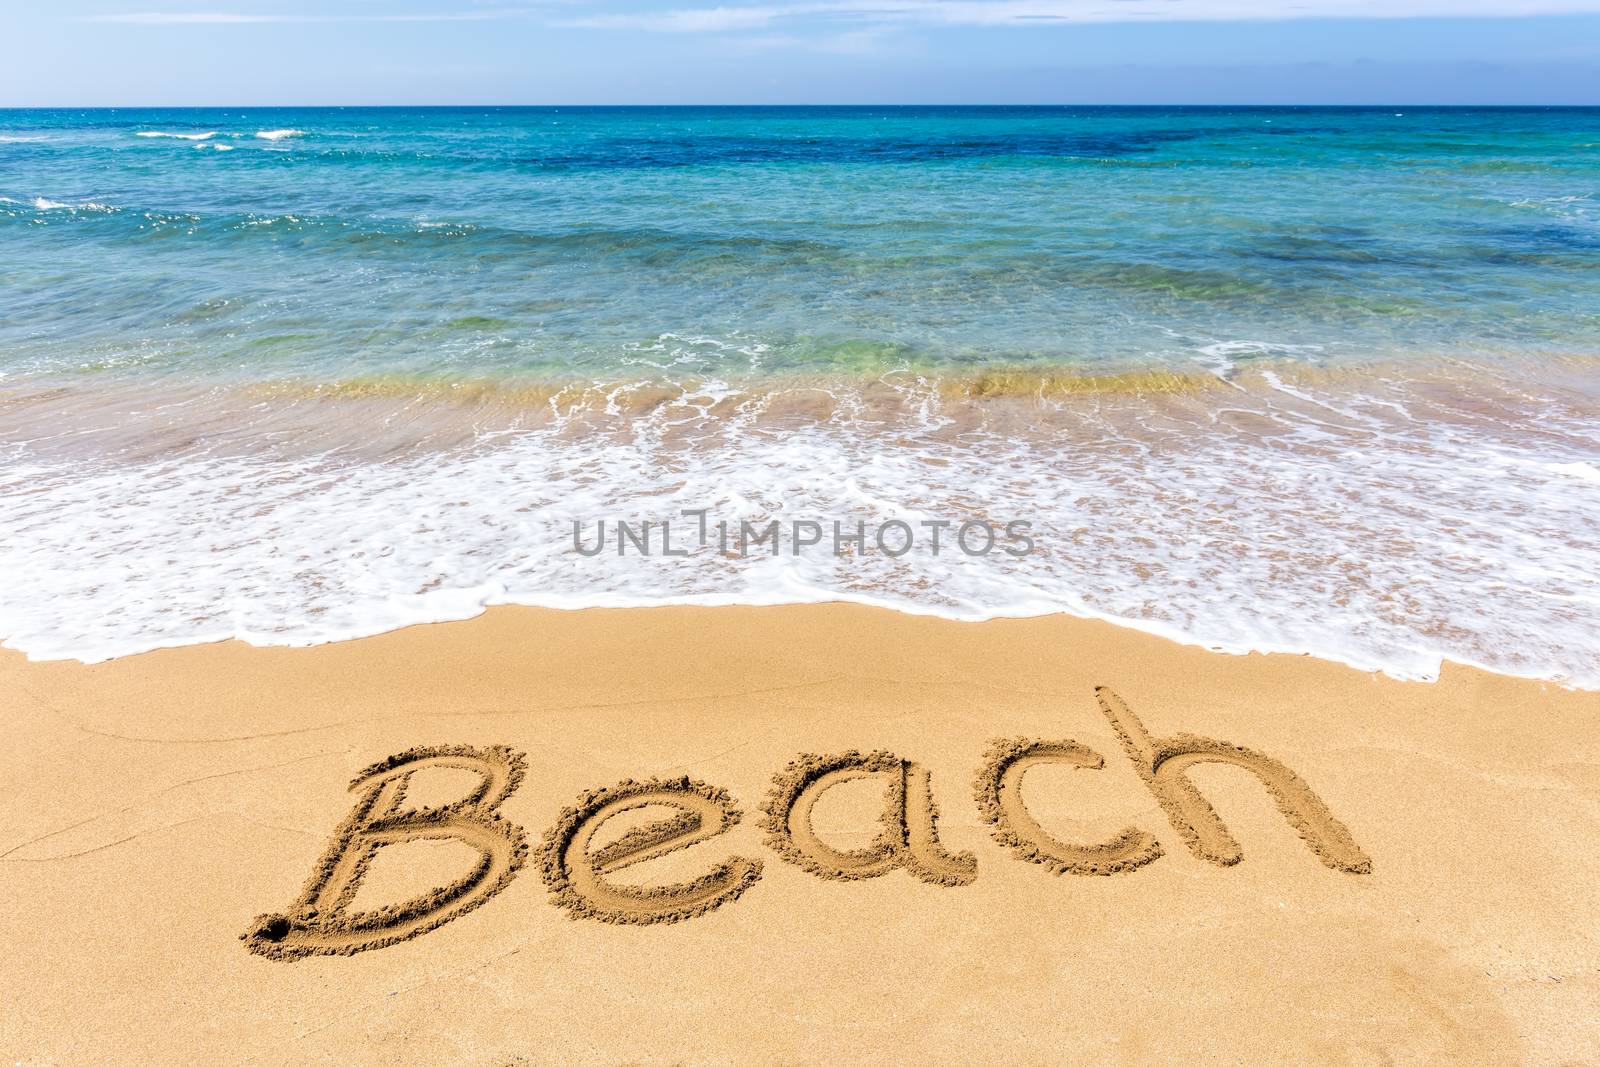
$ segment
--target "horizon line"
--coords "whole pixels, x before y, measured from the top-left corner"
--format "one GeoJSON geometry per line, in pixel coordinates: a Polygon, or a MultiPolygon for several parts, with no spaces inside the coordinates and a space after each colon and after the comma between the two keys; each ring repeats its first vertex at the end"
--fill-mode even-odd
{"type": "Polygon", "coordinates": [[[1443,110],[1500,109],[1600,109],[1600,100],[1591,103],[1541,102],[1473,103],[1436,103],[1409,101],[1295,103],[1248,101],[1216,102],[987,102],[983,103],[954,101],[814,103],[810,102],[758,103],[699,102],[645,103],[338,103],[248,104],[226,103],[182,104],[0,104],[0,111],[96,110],[289,110],[304,109],[379,110],[421,109],[448,110],[532,109],[697,108],[756,109],[789,108],[837,109],[850,108],[959,108],[986,109],[1023,108],[1263,108],[1310,109],[1357,108],[1381,109],[1394,107],[1443,110]]]}

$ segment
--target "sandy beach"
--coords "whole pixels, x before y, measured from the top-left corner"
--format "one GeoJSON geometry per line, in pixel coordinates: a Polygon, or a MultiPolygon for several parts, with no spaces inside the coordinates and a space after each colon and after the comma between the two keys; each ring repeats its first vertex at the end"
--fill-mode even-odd
{"type": "Polygon", "coordinates": [[[847,605],[561,611],[500,607],[478,618],[298,650],[225,644],[159,651],[88,666],[0,652],[2,944],[0,1055],[11,1063],[161,1062],[342,1064],[1125,1063],[1579,1064],[1600,1062],[1600,950],[1592,909],[1600,894],[1600,696],[1448,665],[1437,684],[1402,682],[1303,656],[1227,656],[1068,616],[963,624],[847,605]]]}

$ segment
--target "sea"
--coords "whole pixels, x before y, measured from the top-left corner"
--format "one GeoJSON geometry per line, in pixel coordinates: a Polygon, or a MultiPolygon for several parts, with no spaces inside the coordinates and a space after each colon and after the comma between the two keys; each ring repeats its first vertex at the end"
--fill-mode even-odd
{"type": "Polygon", "coordinates": [[[1586,688],[1600,687],[1600,109],[1077,107],[79,109],[0,111],[0,642],[31,657],[92,660],[221,639],[299,646],[474,615],[497,603],[561,608],[850,601],[969,621],[1060,612],[1111,621],[1219,650],[1307,653],[1408,679],[1435,679],[1444,660],[1586,688]]]}

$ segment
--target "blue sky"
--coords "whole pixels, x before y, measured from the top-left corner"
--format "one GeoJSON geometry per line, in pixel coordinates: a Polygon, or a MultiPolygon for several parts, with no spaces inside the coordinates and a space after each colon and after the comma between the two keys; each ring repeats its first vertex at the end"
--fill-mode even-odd
{"type": "Polygon", "coordinates": [[[490,103],[1230,103],[1600,103],[1600,0],[965,0],[675,0],[543,0],[55,0],[45,3],[5,0],[0,106],[490,103]]]}

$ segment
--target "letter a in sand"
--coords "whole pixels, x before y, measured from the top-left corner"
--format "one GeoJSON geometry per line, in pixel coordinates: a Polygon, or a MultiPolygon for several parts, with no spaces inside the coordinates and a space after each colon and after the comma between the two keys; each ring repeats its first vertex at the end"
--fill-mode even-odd
{"type": "Polygon", "coordinates": [[[951,854],[942,847],[937,834],[937,809],[931,794],[930,775],[923,766],[882,751],[865,754],[853,751],[831,756],[802,755],[777,776],[765,802],[767,842],[787,860],[824,878],[855,879],[875,877],[901,867],[924,882],[951,886],[971,884],[977,874],[976,858],[969,852],[951,854]],[[878,776],[886,783],[880,831],[870,848],[843,852],[821,841],[812,823],[812,810],[826,791],[847,780],[878,776]]]}

